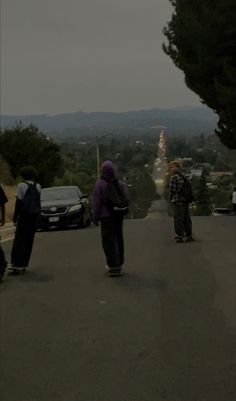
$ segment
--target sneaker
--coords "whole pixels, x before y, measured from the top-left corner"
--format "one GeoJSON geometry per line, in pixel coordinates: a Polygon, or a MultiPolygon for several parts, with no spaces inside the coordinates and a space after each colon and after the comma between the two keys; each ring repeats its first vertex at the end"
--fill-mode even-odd
{"type": "Polygon", "coordinates": [[[110,277],[122,276],[124,274],[122,269],[119,267],[114,268],[110,269],[109,274],[110,277]]]}
{"type": "Polygon", "coordinates": [[[185,242],[192,242],[196,240],[191,236],[187,237],[186,237],[184,241],[185,242]]]}
{"type": "Polygon", "coordinates": [[[181,237],[175,237],[176,243],[182,243],[183,242],[183,238],[181,237]]]}
{"type": "Polygon", "coordinates": [[[23,273],[25,272],[25,267],[13,265],[14,264],[8,264],[7,267],[7,269],[11,270],[13,273],[14,274],[20,274],[20,272],[24,272],[23,273]]]}

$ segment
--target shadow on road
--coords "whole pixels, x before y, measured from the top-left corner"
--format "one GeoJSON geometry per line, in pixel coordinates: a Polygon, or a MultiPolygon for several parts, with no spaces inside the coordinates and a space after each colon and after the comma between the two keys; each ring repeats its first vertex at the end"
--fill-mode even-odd
{"type": "Polygon", "coordinates": [[[30,282],[45,283],[51,281],[52,281],[56,278],[51,274],[47,274],[39,272],[33,271],[27,271],[27,269],[25,273],[15,274],[12,272],[8,273],[8,276],[12,278],[16,279],[20,282],[30,282]]]}
{"type": "Polygon", "coordinates": [[[156,290],[160,291],[164,291],[168,289],[168,281],[145,276],[144,274],[128,273],[123,277],[119,278],[115,278],[114,277],[113,282],[120,286],[127,288],[131,292],[136,292],[136,290],[143,289],[156,290]]]}

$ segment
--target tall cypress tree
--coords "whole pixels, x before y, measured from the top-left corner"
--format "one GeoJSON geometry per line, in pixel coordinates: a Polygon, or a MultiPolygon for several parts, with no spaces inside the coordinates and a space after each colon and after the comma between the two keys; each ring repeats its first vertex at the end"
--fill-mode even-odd
{"type": "Polygon", "coordinates": [[[216,112],[219,116],[218,127],[216,132],[223,144],[232,149],[236,149],[236,38],[236,0],[170,0],[174,8],[174,12],[171,20],[163,30],[164,33],[168,40],[168,44],[163,44],[163,49],[172,59],[176,66],[184,72],[187,86],[200,96],[201,100],[216,112]]]}

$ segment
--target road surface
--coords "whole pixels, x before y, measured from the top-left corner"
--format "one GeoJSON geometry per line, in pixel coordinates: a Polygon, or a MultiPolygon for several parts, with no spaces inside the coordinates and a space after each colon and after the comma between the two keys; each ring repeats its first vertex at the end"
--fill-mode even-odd
{"type": "MultiPolygon", "coordinates": [[[[99,228],[59,231],[37,234],[30,267],[26,275],[16,276],[8,275],[1,290],[1,401],[231,401],[235,400],[236,354],[236,308],[235,289],[236,279],[235,258],[236,221],[235,217],[201,217],[192,219],[197,242],[177,245],[173,239],[172,220],[168,217],[152,218],[125,222],[126,264],[127,275],[122,278],[107,278],[104,272],[105,261],[101,250],[99,228]]],[[[11,243],[7,242],[3,244],[8,257],[11,243]]]]}

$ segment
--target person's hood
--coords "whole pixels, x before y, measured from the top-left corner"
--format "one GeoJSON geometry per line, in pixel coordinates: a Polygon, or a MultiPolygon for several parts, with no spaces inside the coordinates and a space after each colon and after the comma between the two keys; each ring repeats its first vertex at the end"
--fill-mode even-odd
{"type": "Polygon", "coordinates": [[[103,162],[101,168],[101,178],[105,178],[104,179],[109,181],[115,178],[117,178],[116,170],[115,166],[112,162],[108,160],[108,161],[103,162]]]}

